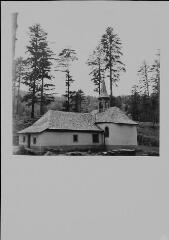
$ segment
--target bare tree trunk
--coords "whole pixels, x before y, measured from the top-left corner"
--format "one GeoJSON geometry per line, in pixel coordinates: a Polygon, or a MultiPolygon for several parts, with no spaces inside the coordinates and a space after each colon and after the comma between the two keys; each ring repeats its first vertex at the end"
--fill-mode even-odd
{"type": "Polygon", "coordinates": [[[113,94],[112,89],[112,67],[110,62],[110,95],[112,99],[113,94]]]}
{"type": "Polygon", "coordinates": [[[113,94],[112,87],[112,65],[111,52],[111,46],[110,48],[110,107],[114,106],[113,105],[112,101],[113,97],[112,99],[113,94]]]}
{"type": "Polygon", "coordinates": [[[40,115],[43,115],[44,113],[44,112],[43,109],[44,111],[43,107],[43,103],[44,105],[43,100],[43,92],[44,80],[42,76],[42,80],[41,91],[41,95],[40,108],[40,115]]]}
{"type": "Polygon", "coordinates": [[[14,59],[13,58],[12,65],[12,76],[13,80],[12,78],[13,84],[12,88],[13,86],[13,113],[15,116],[16,110],[16,63],[14,59]]]}
{"type": "Polygon", "coordinates": [[[79,101],[80,99],[79,104],[79,112],[81,112],[81,106],[82,100],[80,95],[80,97],[79,101]]]}
{"type": "Polygon", "coordinates": [[[17,100],[17,114],[19,114],[19,104],[20,90],[20,75],[19,77],[18,87],[17,100]]]}
{"type": "Polygon", "coordinates": [[[70,88],[69,81],[69,70],[67,75],[68,79],[68,112],[70,109],[70,93],[69,86],[70,88]]]}
{"type": "Polygon", "coordinates": [[[15,102],[16,94],[15,89],[16,91],[15,87],[16,89],[16,75],[15,58],[14,60],[15,56],[15,51],[16,37],[17,23],[17,19],[18,13],[12,13],[12,70],[13,86],[13,112],[15,116],[15,102]]]}
{"type": "Polygon", "coordinates": [[[35,81],[34,79],[34,84],[32,96],[32,104],[31,108],[32,106],[31,114],[31,118],[34,118],[34,112],[35,98],[35,81]]]}
{"type": "Polygon", "coordinates": [[[114,106],[113,105],[112,100],[113,100],[113,96],[112,85],[112,68],[110,64],[110,107],[114,106]]]}
{"type": "MultiPolygon", "coordinates": [[[[35,56],[35,73],[36,73],[34,78],[33,85],[32,100],[32,107],[31,114],[31,118],[34,118],[34,111],[35,99],[35,95],[36,81],[38,76],[37,75],[37,56],[35,56]]],[[[36,50],[36,54],[37,52],[37,38],[35,43],[36,45],[36,49],[35,47],[36,50]]]]}
{"type": "Polygon", "coordinates": [[[101,73],[100,64],[100,60],[99,62],[99,94],[100,96],[100,91],[101,79],[101,73]]]}
{"type": "Polygon", "coordinates": [[[147,73],[146,64],[145,66],[145,75],[146,83],[148,98],[149,96],[149,86],[147,73]]]}

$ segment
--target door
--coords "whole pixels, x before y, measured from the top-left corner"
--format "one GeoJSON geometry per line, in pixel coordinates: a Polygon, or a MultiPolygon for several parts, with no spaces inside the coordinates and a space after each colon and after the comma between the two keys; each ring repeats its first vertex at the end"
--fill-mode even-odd
{"type": "Polygon", "coordinates": [[[30,148],[30,144],[31,136],[32,135],[28,134],[28,148],[30,148]]]}

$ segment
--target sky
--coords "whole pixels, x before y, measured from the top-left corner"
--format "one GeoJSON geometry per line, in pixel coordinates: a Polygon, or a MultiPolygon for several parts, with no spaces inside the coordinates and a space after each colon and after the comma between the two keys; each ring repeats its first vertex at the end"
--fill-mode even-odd
{"type": "MultiPolygon", "coordinates": [[[[86,63],[89,56],[94,50],[105,31],[108,26],[112,26],[122,41],[122,49],[123,55],[122,60],[126,65],[126,73],[122,73],[119,82],[118,87],[113,87],[113,93],[115,96],[120,95],[126,95],[131,93],[132,86],[138,82],[137,70],[143,61],[146,60],[148,64],[152,64],[158,49],[160,49],[161,37],[160,31],[161,27],[161,23],[159,17],[161,13],[161,7],[158,3],[142,2],[123,2],[123,5],[119,2],[108,2],[102,1],[98,2],[83,1],[67,2],[63,1],[57,2],[49,1],[51,2],[33,3],[27,2],[23,4],[19,3],[15,4],[15,8],[18,13],[18,24],[16,50],[16,56],[25,56],[25,49],[28,39],[28,27],[36,23],[40,23],[42,27],[48,34],[48,39],[51,43],[50,45],[53,51],[57,54],[65,47],[70,47],[76,50],[78,61],[74,62],[72,68],[72,74],[75,80],[72,86],[72,90],[82,89],[88,95],[98,95],[94,91],[94,86],[90,79],[90,69],[86,63]]],[[[55,90],[59,95],[65,93],[65,77],[63,73],[51,72],[54,76],[55,90]]],[[[105,79],[108,92],[109,94],[109,79],[105,79]]]]}

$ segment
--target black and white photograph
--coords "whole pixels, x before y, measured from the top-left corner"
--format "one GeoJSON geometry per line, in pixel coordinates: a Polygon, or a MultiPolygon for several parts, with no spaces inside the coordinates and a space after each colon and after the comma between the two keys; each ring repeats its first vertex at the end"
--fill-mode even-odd
{"type": "Polygon", "coordinates": [[[13,66],[12,80],[13,108],[12,112],[13,122],[13,153],[24,155],[78,155],[86,156],[91,155],[114,156],[118,155],[159,156],[160,108],[160,35],[157,31],[159,21],[157,16],[155,3],[150,19],[150,6],[134,3],[119,7],[116,3],[107,4],[87,3],[83,4],[79,2],[72,4],[64,1],[53,4],[49,3],[44,11],[39,7],[38,13],[32,9],[31,13],[25,9],[11,14],[12,24],[12,56],[13,66]]]}
{"type": "Polygon", "coordinates": [[[169,148],[168,144],[169,128],[169,75],[168,71],[169,57],[169,3],[164,1],[88,1],[1,1],[1,8],[1,155],[2,159],[1,164],[1,240],[8,240],[169,240],[169,148]]]}

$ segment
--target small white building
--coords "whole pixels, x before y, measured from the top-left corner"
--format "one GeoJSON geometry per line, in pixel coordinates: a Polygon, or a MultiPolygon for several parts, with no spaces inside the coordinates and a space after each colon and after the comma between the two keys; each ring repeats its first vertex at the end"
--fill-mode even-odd
{"type": "Polygon", "coordinates": [[[111,149],[119,147],[132,147],[137,145],[137,123],[133,121],[123,112],[119,108],[115,107],[109,107],[109,97],[107,93],[106,88],[104,81],[103,80],[101,88],[101,93],[99,97],[99,106],[98,110],[95,110],[90,113],[79,113],[58,111],[50,110],[31,126],[19,132],[19,144],[27,147],[32,148],[38,151],[43,151],[50,148],[55,149],[79,150],[97,148],[101,149],[102,148],[111,149]]]}

